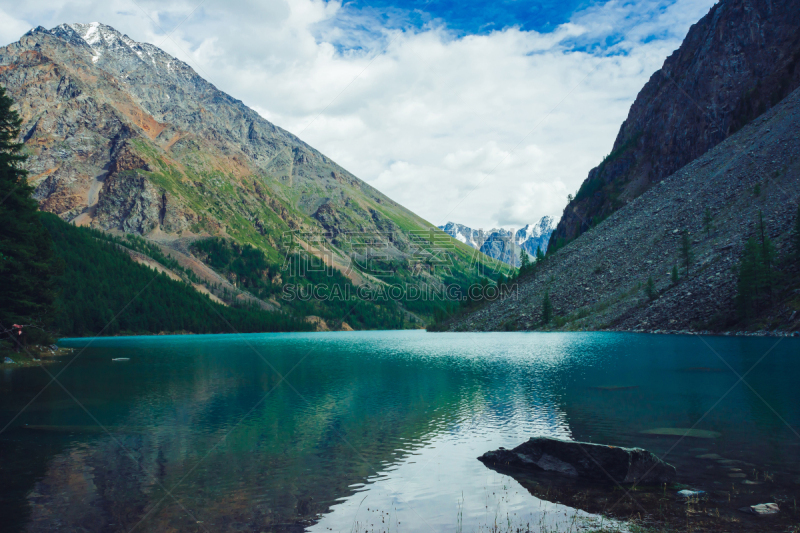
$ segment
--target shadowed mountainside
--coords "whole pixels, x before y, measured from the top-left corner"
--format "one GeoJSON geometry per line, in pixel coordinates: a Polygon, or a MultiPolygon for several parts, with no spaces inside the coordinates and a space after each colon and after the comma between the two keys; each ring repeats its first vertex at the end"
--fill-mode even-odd
{"type": "Polygon", "coordinates": [[[800,85],[800,0],[722,0],[691,28],[679,49],[667,58],[662,68],[654,74],[639,93],[618,133],[611,152],[600,165],[592,169],[575,197],[566,207],[551,240],[551,248],[556,248],[575,238],[685,165],[705,153],[780,101],[800,85]]]}
{"type": "Polygon", "coordinates": [[[795,330],[799,329],[800,287],[790,280],[800,279],[800,269],[792,254],[791,240],[800,196],[800,88],[782,102],[719,145],[612,214],[606,221],[544,259],[531,274],[520,278],[518,293],[451,320],[444,330],[510,330],[549,327],[573,330],[613,329],[654,331],[729,330],[740,326],[735,299],[737,292],[737,268],[747,240],[758,233],[759,214],[763,214],[766,235],[776,244],[777,256],[774,275],[785,285],[773,295],[769,309],[762,309],[762,317],[749,328],[795,330]],[[546,292],[552,302],[554,319],[548,327],[542,324],[542,305],[546,292]],[[682,235],[687,234],[692,257],[687,274],[681,254],[682,235]],[[647,279],[653,278],[653,298],[647,294],[647,279]],[[677,282],[672,279],[673,267],[680,272],[677,282]]]}

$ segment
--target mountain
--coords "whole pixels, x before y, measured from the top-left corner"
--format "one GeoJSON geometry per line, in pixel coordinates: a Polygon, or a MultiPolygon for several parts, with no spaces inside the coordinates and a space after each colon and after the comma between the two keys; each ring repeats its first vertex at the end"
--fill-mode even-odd
{"type": "MultiPolygon", "coordinates": [[[[196,273],[210,290],[234,303],[242,287],[233,270],[211,272],[207,254],[196,246],[211,237],[235,244],[239,254],[249,245],[265,254],[268,265],[258,274],[270,288],[286,285],[281,270],[289,256],[299,255],[347,278],[352,284],[378,290],[396,283],[436,286],[452,283],[467,284],[478,276],[471,268],[472,249],[434,228],[431,224],[368,185],[295,136],[269,122],[234,98],[220,91],[185,64],[151,44],[137,42],[104,24],[91,23],[32,29],[17,42],[0,49],[0,82],[14,99],[23,122],[21,136],[28,157],[27,168],[40,208],[75,224],[110,232],[140,235],[162,247],[162,251],[196,273]]],[[[261,288],[263,308],[277,308],[281,292],[261,288]]],[[[494,274],[500,265],[488,258],[480,261],[494,274]]],[[[418,315],[431,315],[433,311],[416,302],[418,315]]],[[[252,302],[258,298],[239,294],[252,302]]]]}
{"type": "Polygon", "coordinates": [[[553,217],[545,216],[535,224],[528,224],[515,232],[502,229],[492,229],[487,232],[481,229],[476,230],[464,225],[451,222],[438,227],[457,240],[479,250],[486,255],[515,267],[520,265],[520,249],[524,249],[531,257],[535,257],[536,250],[540,248],[546,252],[550,236],[555,227],[553,217]]]}
{"type": "Polygon", "coordinates": [[[688,163],[702,155],[780,101],[800,85],[800,0],[722,0],[712,7],[708,14],[692,26],[680,47],[666,59],[662,68],[654,74],[639,93],[618,133],[611,152],[598,167],[592,169],[572,201],[567,205],[552,238],[553,249],[577,237],[688,163]]]}
{"type": "Polygon", "coordinates": [[[797,65],[800,34],[800,1],[722,0],[690,30],[683,44],[643,88],[621,128],[612,154],[594,170],[568,207],[551,238],[547,257],[518,279],[518,287],[501,300],[462,310],[460,315],[436,325],[435,330],[501,330],[532,329],[658,331],[800,331],[800,211],[796,205],[800,190],[800,75],[797,65]],[[546,294],[552,304],[553,320],[543,325],[541,313],[546,294]]]}
{"type": "Polygon", "coordinates": [[[479,249],[481,253],[515,267],[519,266],[520,260],[520,248],[514,241],[512,231],[501,229],[492,229],[481,244],[479,249]]]}
{"type": "Polygon", "coordinates": [[[555,228],[555,222],[553,218],[545,215],[539,222],[533,225],[529,224],[518,230],[515,235],[515,243],[525,249],[531,257],[536,257],[536,252],[539,248],[543,252],[547,251],[550,237],[555,228]]]}
{"type": "Polygon", "coordinates": [[[531,273],[519,278],[517,291],[502,300],[488,303],[436,327],[440,330],[524,330],[534,329],[656,331],[664,332],[765,330],[800,331],[800,252],[793,243],[798,215],[797,199],[800,194],[800,88],[787,98],[711,150],[610,215],[605,221],[546,257],[531,273]],[[771,268],[774,288],[762,290],[759,303],[753,313],[743,313],[737,297],[741,287],[738,271],[750,237],[760,247],[762,218],[765,236],[774,243],[775,255],[771,268]],[[555,318],[548,326],[542,324],[542,304],[545,293],[549,294],[555,318]],[[681,249],[685,237],[692,254],[688,273],[681,249]],[[648,281],[652,279],[652,293],[648,295],[648,281]],[[677,270],[678,280],[673,279],[673,269],[677,270]]]}
{"type": "Polygon", "coordinates": [[[480,249],[488,234],[497,230],[491,230],[487,233],[480,229],[476,230],[461,224],[457,224],[449,221],[445,226],[439,226],[439,228],[455,239],[475,249],[480,249]]]}

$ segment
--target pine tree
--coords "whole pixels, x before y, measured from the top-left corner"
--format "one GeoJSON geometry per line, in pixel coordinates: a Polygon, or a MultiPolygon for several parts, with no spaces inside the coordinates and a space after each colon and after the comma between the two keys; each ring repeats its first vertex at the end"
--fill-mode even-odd
{"type": "Polygon", "coordinates": [[[645,289],[646,294],[650,300],[656,299],[657,295],[657,291],[656,291],[653,278],[650,276],[647,281],[645,289]]]}
{"type": "Polygon", "coordinates": [[[756,306],[759,293],[759,274],[760,266],[759,256],[760,256],[758,243],[753,236],[746,242],[737,271],[738,276],[737,285],[737,295],[736,299],[740,314],[745,317],[750,315],[756,306]]]}
{"type": "Polygon", "coordinates": [[[673,267],[671,273],[671,280],[673,284],[677,284],[679,281],[679,274],[677,265],[673,265],[673,267]]]}
{"type": "Polygon", "coordinates": [[[21,121],[17,113],[11,109],[13,101],[0,86],[0,286],[0,331],[9,330],[12,324],[42,327],[46,325],[52,316],[55,296],[54,275],[58,273],[59,264],[54,255],[52,240],[37,214],[37,204],[31,195],[33,188],[27,184],[26,173],[20,166],[27,158],[21,152],[23,145],[16,142],[20,129],[21,121]]]}
{"type": "Polygon", "coordinates": [[[792,237],[793,250],[794,254],[796,260],[800,259],[800,205],[799,203],[792,237]]]}
{"type": "Polygon", "coordinates": [[[763,219],[763,213],[759,212],[759,233],[760,237],[759,258],[759,284],[771,297],[774,284],[774,274],[773,269],[776,259],[776,250],[774,245],[767,235],[763,219]]]}
{"type": "Polygon", "coordinates": [[[520,248],[520,265],[519,270],[521,275],[531,269],[530,259],[527,253],[524,249],[520,248]]]}
{"type": "Polygon", "coordinates": [[[546,291],[543,298],[542,305],[542,323],[545,325],[551,321],[552,317],[552,304],[550,300],[549,293],[550,292],[546,291]]]}
{"type": "MultiPolygon", "coordinates": [[[[536,250],[536,262],[538,263],[544,260],[545,258],[545,254],[539,246],[536,250]]],[[[800,216],[800,212],[799,210],[799,214],[800,216]]]]}
{"type": "Polygon", "coordinates": [[[710,237],[711,232],[713,229],[713,217],[710,208],[706,207],[704,212],[703,223],[708,237],[710,237]]]}
{"type": "Polygon", "coordinates": [[[694,255],[691,247],[691,243],[688,232],[683,232],[681,240],[680,255],[681,259],[686,271],[686,276],[689,276],[691,261],[692,263],[694,255]]]}

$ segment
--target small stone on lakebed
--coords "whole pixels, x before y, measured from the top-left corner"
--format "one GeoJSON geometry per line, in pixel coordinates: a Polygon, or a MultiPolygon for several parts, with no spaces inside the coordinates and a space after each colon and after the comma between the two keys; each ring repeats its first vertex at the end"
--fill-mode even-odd
{"type": "Polygon", "coordinates": [[[646,430],[639,432],[643,434],[665,436],[673,436],[686,437],[705,438],[712,439],[721,437],[721,433],[715,431],[684,428],[655,428],[657,429],[646,430]]]}
{"type": "Polygon", "coordinates": [[[670,483],[675,480],[676,472],[674,467],[662,461],[649,451],[639,448],[626,448],[590,443],[578,442],[546,437],[535,437],[511,450],[507,450],[503,448],[485,453],[478,459],[486,465],[497,469],[530,472],[544,471],[557,473],[570,477],[617,483],[638,483],[653,484],[670,483]]]}
{"type": "Polygon", "coordinates": [[[759,504],[740,508],[739,510],[743,512],[760,516],[770,515],[779,513],[779,506],[775,503],[766,503],[764,504],[759,504]]]}

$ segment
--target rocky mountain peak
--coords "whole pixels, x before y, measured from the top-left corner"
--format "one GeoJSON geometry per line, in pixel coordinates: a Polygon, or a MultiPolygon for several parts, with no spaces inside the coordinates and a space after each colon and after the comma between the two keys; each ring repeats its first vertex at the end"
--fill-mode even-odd
{"type": "Polygon", "coordinates": [[[94,51],[93,62],[97,62],[103,54],[113,54],[115,59],[119,59],[121,56],[132,55],[143,61],[150,59],[154,61],[153,55],[167,55],[157,47],[144,43],[139,43],[110,26],[97,22],[83,23],[62,24],[50,30],[50,34],[66,41],[73,45],[85,44],[94,51]]]}
{"type": "MultiPolygon", "coordinates": [[[[186,64],[151,44],[139,43],[108,25],[95,22],[33,28],[17,42],[0,48],[0,83],[14,100],[22,122],[20,138],[29,154],[26,165],[40,208],[75,224],[128,233],[174,242],[216,236],[261,248],[276,262],[289,250],[283,237],[292,231],[315,243],[326,238],[336,257],[332,264],[356,283],[368,282],[350,267],[350,258],[361,244],[335,240],[341,234],[374,234],[388,240],[389,254],[398,260],[416,255],[411,229],[430,231],[431,224],[393,201],[287,131],[269,122],[241,101],[219,90],[186,64]]],[[[455,248],[464,269],[469,268],[472,248],[457,242],[455,248]]],[[[426,268],[432,259],[414,263],[418,271],[426,268]]],[[[433,279],[441,275],[428,267],[426,276],[433,279]]],[[[305,242],[311,255],[324,253],[305,242]]]]}
{"type": "Polygon", "coordinates": [[[438,227],[454,238],[476,249],[493,258],[514,266],[519,266],[520,249],[524,249],[530,256],[535,256],[537,249],[541,248],[543,252],[546,251],[550,236],[555,227],[555,220],[549,216],[544,216],[536,224],[528,224],[516,231],[499,228],[494,228],[490,230],[474,229],[462,224],[451,222],[438,227]]]}
{"type": "Polygon", "coordinates": [[[521,244],[531,239],[540,239],[546,234],[548,239],[556,224],[555,218],[548,216],[544,216],[540,221],[535,224],[528,224],[521,228],[516,232],[515,237],[517,244],[521,244]]]}

